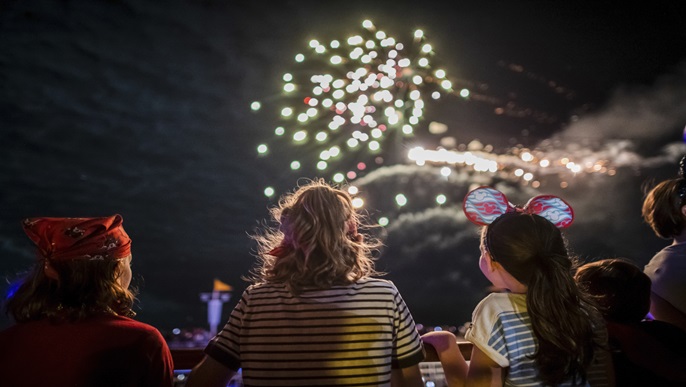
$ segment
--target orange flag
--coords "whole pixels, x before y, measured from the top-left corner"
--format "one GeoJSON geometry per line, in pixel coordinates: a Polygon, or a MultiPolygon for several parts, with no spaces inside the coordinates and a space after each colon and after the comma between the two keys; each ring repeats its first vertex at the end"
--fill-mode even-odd
{"type": "Polygon", "coordinates": [[[220,280],[215,278],[214,280],[214,284],[213,291],[231,291],[233,290],[232,286],[221,281],[220,280]]]}

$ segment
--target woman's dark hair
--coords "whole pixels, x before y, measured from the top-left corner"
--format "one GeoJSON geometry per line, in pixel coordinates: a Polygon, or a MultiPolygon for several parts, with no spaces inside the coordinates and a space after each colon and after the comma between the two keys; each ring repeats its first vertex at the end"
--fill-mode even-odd
{"type": "Polygon", "coordinates": [[[38,262],[31,271],[12,285],[6,298],[5,312],[13,317],[16,322],[23,322],[41,319],[47,317],[54,320],[79,320],[94,314],[106,312],[127,316],[135,315],[132,308],[136,295],[135,289],[127,289],[120,285],[119,278],[122,274],[122,265],[126,264],[124,259],[108,260],[90,260],[83,259],[60,262],[53,262],[52,265],[59,275],[59,280],[49,278],[45,275],[42,261],[38,262]]]}
{"type": "Polygon", "coordinates": [[[574,383],[586,380],[586,372],[592,361],[596,344],[596,337],[593,327],[592,317],[598,314],[590,302],[588,297],[577,285],[572,275],[576,260],[569,256],[562,234],[551,222],[537,215],[516,212],[503,215],[483,230],[482,241],[493,260],[499,263],[512,276],[527,287],[526,299],[528,312],[531,318],[533,332],[538,342],[538,347],[533,356],[537,366],[541,380],[547,385],[557,385],[571,379],[574,383]]]}
{"type": "Polygon", "coordinates": [[[575,275],[576,282],[593,297],[605,318],[612,321],[623,323],[629,323],[640,322],[647,314],[650,308],[651,280],[641,269],[632,262],[622,258],[611,258],[585,264],[578,269],[575,275]]]}
{"type": "Polygon", "coordinates": [[[686,180],[683,178],[666,180],[658,184],[647,193],[642,206],[642,215],[645,222],[650,226],[657,236],[666,239],[670,239],[680,234],[686,225],[685,218],[681,210],[686,194],[686,180]]]}

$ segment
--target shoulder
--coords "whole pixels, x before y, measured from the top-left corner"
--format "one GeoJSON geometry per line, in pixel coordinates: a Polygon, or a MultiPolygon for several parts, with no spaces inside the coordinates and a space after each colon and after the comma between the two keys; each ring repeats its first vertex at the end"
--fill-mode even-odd
{"type": "Polygon", "coordinates": [[[655,337],[662,342],[672,345],[676,345],[681,348],[686,347],[686,332],[675,325],[664,321],[654,320],[644,320],[638,324],[642,330],[655,337]]]}
{"type": "Polygon", "coordinates": [[[392,281],[378,278],[370,277],[366,277],[355,281],[354,285],[369,287],[374,287],[390,289],[396,289],[395,285],[392,281]]]}
{"type": "Polygon", "coordinates": [[[118,331],[122,334],[139,335],[155,341],[164,341],[163,337],[159,330],[153,326],[124,316],[106,316],[93,322],[93,324],[98,324],[110,328],[114,331],[118,331]]]}
{"type": "Polygon", "coordinates": [[[377,294],[386,294],[395,296],[399,296],[400,292],[392,281],[388,280],[370,277],[366,277],[368,278],[363,278],[350,285],[349,286],[361,292],[369,292],[377,294]]]}
{"type": "Polygon", "coordinates": [[[474,314],[484,315],[482,314],[497,315],[509,312],[522,313],[526,312],[526,296],[521,294],[501,293],[491,293],[480,302],[474,310],[474,314]]]}
{"type": "Polygon", "coordinates": [[[669,266],[675,268],[680,268],[686,271],[686,243],[680,243],[667,246],[654,255],[646,266],[646,272],[648,273],[663,266],[669,266]]]}

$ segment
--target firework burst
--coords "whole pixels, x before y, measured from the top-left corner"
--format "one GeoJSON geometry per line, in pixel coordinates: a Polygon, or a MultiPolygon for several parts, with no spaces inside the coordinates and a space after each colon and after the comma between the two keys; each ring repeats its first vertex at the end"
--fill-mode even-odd
{"type": "Polygon", "coordinates": [[[370,20],[362,22],[362,31],[344,40],[332,40],[326,43],[310,40],[308,54],[296,54],[294,70],[283,75],[283,97],[279,99],[279,123],[272,140],[259,146],[258,153],[265,155],[276,148],[293,150],[294,155],[289,166],[294,170],[313,168],[337,182],[354,180],[376,166],[400,162],[400,147],[406,137],[413,136],[424,118],[427,103],[453,93],[453,85],[442,69],[433,67],[434,50],[421,30],[415,31],[408,45],[378,29],[370,20]]]}
{"type": "MultiPolygon", "coordinates": [[[[457,78],[449,78],[444,69],[437,67],[434,49],[421,30],[415,31],[406,44],[380,30],[370,20],[364,20],[360,32],[342,40],[310,40],[306,53],[297,54],[291,69],[282,76],[283,84],[279,95],[271,101],[269,108],[278,114],[274,136],[257,147],[258,154],[265,157],[273,153],[296,173],[305,176],[316,174],[337,183],[346,182],[356,191],[355,180],[381,167],[411,163],[438,166],[442,176],[446,177],[456,170],[469,170],[473,173],[484,173],[522,182],[534,188],[541,187],[549,176],[557,176],[561,187],[565,188],[571,178],[580,174],[615,174],[615,168],[608,160],[571,149],[561,149],[557,146],[537,146],[533,149],[518,145],[498,153],[489,145],[484,146],[475,138],[467,144],[458,144],[446,125],[427,119],[426,109],[435,106],[450,97],[491,106],[493,115],[525,119],[545,125],[559,124],[556,115],[523,105],[509,97],[498,97],[487,94],[488,84],[457,78]],[[419,135],[425,148],[417,147],[419,135]]],[[[499,64],[507,72],[541,84],[566,101],[576,97],[574,91],[519,65],[504,62],[499,64]]],[[[264,194],[271,197],[277,193],[269,186],[264,194]]],[[[253,111],[262,109],[261,103],[254,102],[253,111]]]]}

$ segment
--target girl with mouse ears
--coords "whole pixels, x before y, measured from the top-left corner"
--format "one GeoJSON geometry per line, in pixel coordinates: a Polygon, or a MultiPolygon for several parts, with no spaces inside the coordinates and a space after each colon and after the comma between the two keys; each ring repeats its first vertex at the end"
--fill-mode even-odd
{"type": "Polygon", "coordinates": [[[560,228],[568,227],[574,219],[573,209],[563,200],[550,194],[534,197],[524,207],[512,206],[503,193],[491,187],[480,187],[467,194],[462,207],[468,219],[482,228],[479,265],[483,274],[499,291],[490,294],[482,300],[474,310],[471,324],[464,337],[474,344],[469,364],[465,362],[454,344],[456,338],[449,332],[434,332],[424,335],[421,339],[435,347],[441,361],[445,359],[444,370],[451,386],[465,384],[470,385],[508,385],[600,386],[613,385],[612,364],[607,349],[607,334],[603,319],[586,294],[576,284],[573,277],[575,261],[569,254],[560,228]]]}

